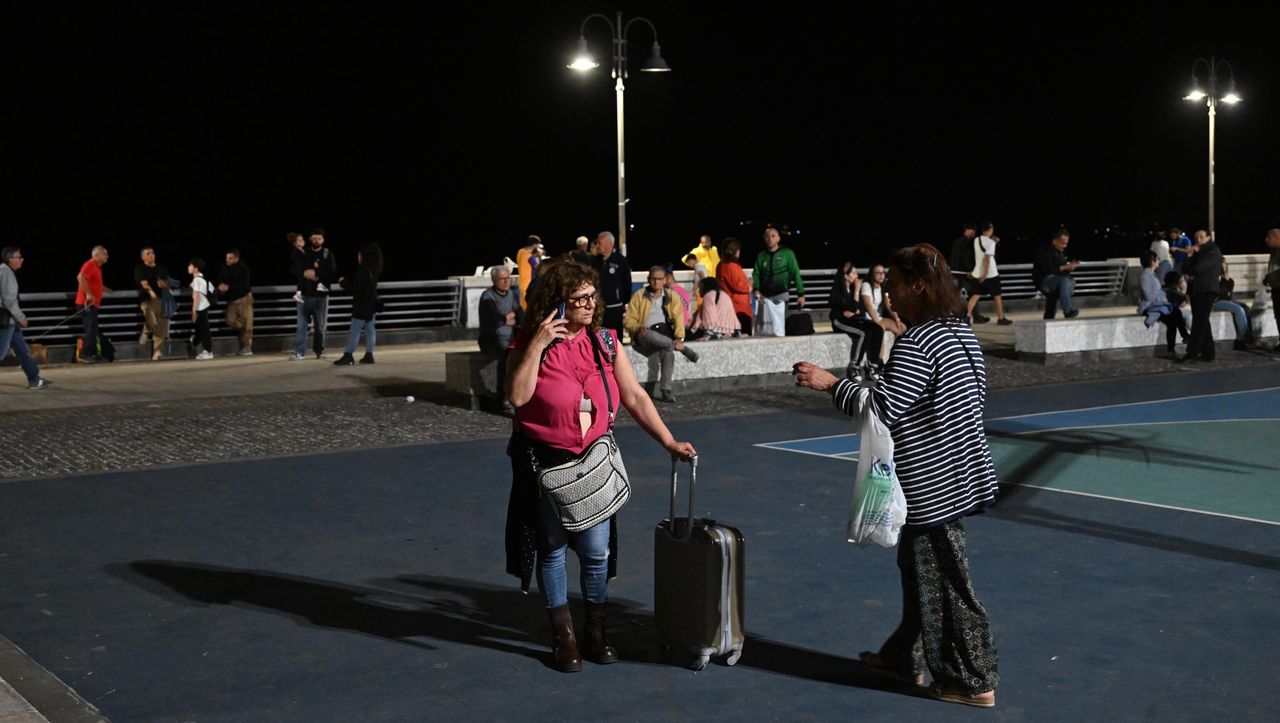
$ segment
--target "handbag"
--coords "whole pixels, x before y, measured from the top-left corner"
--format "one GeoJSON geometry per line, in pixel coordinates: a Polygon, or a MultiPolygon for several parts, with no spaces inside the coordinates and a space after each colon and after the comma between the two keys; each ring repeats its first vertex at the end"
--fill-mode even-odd
{"type": "Polygon", "coordinates": [[[550,502],[562,526],[569,532],[581,532],[613,516],[628,501],[631,492],[627,473],[612,430],[614,415],[613,399],[603,368],[599,341],[593,332],[592,339],[594,356],[607,395],[610,430],[586,448],[579,457],[559,465],[540,469],[536,456],[530,448],[531,459],[540,491],[550,502]]]}

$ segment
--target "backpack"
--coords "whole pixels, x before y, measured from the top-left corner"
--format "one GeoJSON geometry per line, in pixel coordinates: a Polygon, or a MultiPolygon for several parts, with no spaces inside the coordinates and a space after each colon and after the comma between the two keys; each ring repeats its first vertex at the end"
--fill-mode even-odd
{"type": "Polygon", "coordinates": [[[206,290],[204,294],[211,308],[215,306],[219,303],[219,299],[218,292],[215,285],[207,277],[202,275],[201,277],[205,282],[205,288],[206,290]]]}
{"type": "Polygon", "coordinates": [[[976,258],[974,248],[974,240],[961,236],[954,241],[948,261],[952,271],[959,272],[967,275],[971,274],[976,265],[976,258]]]}

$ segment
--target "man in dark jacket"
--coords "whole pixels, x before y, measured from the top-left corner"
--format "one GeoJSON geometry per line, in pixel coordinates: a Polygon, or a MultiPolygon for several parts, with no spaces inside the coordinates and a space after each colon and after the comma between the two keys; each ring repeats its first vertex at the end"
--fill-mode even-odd
{"type": "Polygon", "coordinates": [[[1060,228],[1055,233],[1052,239],[1038,251],[1033,267],[1033,280],[1036,286],[1046,297],[1046,304],[1043,316],[1046,319],[1055,319],[1058,304],[1062,308],[1065,318],[1074,318],[1080,312],[1072,306],[1072,295],[1074,288],[1074,281],[1071,274],[1078,267],[1079,262],[1068,258],[1065,251],[1069,242],[1069,232],[1064,228],[1060,228]]]}
{"type": "Polygon", "coordinates": [[[1192,314],[1192,326],[1187,346],[1187,352],[1179,361],[1195,360],[1209,362],[1215,360],[1216,350],[1210,327],[1210,314],[1220,292],[1220,280],[1223,256],[1215,241],[1211,240],[1207,230],[1196,230],[1194,241],[1187,260],[1183,265],[1183,271],[1190,279],[1190,298],[1192,314]]]}
{"type": "Polygon", "coordinates": [[[246,264],[241,261],[239,249],[230,249],[225,256],[225,264],[220,271],[217,288],[226,303],[225,318],[227,327],[239,331],[239,343],[238,356],[252,356],[253,303],[250,272],[246,264]]]}
{"type": "Polygon", "coordinates": [[[325,245],[324,229],[314,228],[308,235],[309,246],[304,251],[295,270],[301,289],[303,302],[297,306],[297,332],[295,340],[295,349],[290,360],[305,360],[308,325],[314,325],[313,349],[317,359],[325,358],[325,335],[330,288],[338,281],[335,257],[325,245]]]}
{"type": "Polygon", "coordinates": [[[600,277],[599,289],[605,306],[603,326],[613,330],[620,338],[623,331],[623,319],[627,303],[631,300],[632,292],[631,270],[627,258],[614,250],[615,238],[611,232],[605,231],[597,235],[598,256],[594,258],[593,265],[600,277]]]}

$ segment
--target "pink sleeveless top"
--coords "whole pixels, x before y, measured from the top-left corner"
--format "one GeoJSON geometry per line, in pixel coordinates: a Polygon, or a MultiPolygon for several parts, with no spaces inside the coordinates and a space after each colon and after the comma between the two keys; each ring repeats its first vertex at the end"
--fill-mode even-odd
{"type": "MultiPolygon", "coordinates": [[[[593,350],[589,329],[585,329],[575,337],[550,346],[539,367],[536,388],[530,401],[517,409],[514,421],[517,430],[533,441],[578,454],[609,430],[612,420],[608,417],[609,402],[593,350]],[[592,401],[592,424],[584,436],[579,419],[583,394],[592,401]]],[[[609,336],[611,344],[601,343],[601,360],[612,397],[615,416],[620,405],[620,396],[609,349],[617,346],[610,330],[603,329],[601,333],[609,336]]],[[[511,345],[515,349],[524,349],[528,343],[527,333],[521,331],[511,345]]]]}

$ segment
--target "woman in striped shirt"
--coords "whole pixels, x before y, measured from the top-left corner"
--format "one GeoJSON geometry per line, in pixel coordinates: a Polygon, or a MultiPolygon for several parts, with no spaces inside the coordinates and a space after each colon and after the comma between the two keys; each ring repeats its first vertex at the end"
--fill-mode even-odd
{"type": "Polygon", "coordinates": [[[976,337],[963,321],[964,306],[956,290],[946,261],[933,245],[920,244],[894,252],[886,288],[908,328],[895,344],[876,388],[868,389],[807,362],[795,364],[796,384],[832,393],[837,406],[852,416],[864,401],[889,429],[894,442],[896,471],[908,504],[907,523],[900,540],[897,559],[902,577],[904,601],[902,622],[877,653],[864,652],[860,656],[869,668],[904,681],[922,684],[921,651],[934,680],[928,693],[943,701],[993,708],[998,680],[997,657],[986,613],[973,590],[968,567],[962,518],[992,507],[998,492],[996,477],[982,422],[985,399],[985,367],[976,337]]]}

